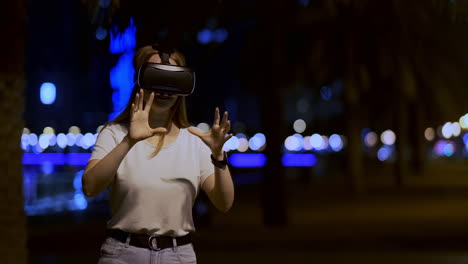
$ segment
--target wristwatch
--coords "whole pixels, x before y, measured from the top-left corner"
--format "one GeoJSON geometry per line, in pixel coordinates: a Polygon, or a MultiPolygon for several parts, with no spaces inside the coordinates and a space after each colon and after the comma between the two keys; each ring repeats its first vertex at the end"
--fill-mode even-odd
{"type": "Polygon", "coordinates": [[[224,154],[224,159],[220,161],[220,160],[215,159],[213,155],[212,154],[210,155],[212,163],[213,163],[213,165],[219,168],[224,169],[227,165],[228,164],[227,155],[225,151],[224,154]]]}

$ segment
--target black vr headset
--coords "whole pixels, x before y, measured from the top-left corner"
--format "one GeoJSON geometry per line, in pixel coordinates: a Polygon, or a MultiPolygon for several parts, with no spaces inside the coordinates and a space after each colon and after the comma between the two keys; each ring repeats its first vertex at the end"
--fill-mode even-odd
{"type": "Polygon", "coordinates": [[[173,48],[169,48],[156,44],[151,46],[158,51],[161,58],[161,63],[144,63],[137,71],[135,75],[135,82],[138,87],[151,90],[161,94],[166,94],[184,96],[192,94],[195,87],[195,73],[191,68],[186,67],[171,65],[169,61],[171,54],[175,51],[173,48]]]}

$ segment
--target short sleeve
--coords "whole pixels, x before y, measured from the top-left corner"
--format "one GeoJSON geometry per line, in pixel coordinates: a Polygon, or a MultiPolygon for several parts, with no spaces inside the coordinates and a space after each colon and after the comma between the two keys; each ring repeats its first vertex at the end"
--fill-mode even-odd
{"type": "Polygon", "coordinates": [[[112,130],[108,127],[105,128],[101,130],[95,144],[94,149],[91,155],[90,160],[94,159],[98,159],[99,160],[104,158],[111,150],[115,148],[117,144],[115,136],[112,130]]]}
{"type": "Polygon", "coordinates": [[[211,151],[200,139],[200,172],[201,180],[200,184],[203,185],[203,184],[208,177],[214,173],[214,167],[211,161],[210,154],[211,156],[211,151]]]}

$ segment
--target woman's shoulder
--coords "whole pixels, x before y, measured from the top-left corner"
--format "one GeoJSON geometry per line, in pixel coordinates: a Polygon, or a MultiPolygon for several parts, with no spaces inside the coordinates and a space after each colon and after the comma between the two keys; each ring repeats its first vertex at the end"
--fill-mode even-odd
{"type": "Polygon", "coordinates": [[[118,135],[124,133],[126,134],[128,131],[128,125],[124,123],[110,123],[106,125],[105,126],[103,129],[101,129],[100,133],[110,133],[116,135],[118,135]]]}

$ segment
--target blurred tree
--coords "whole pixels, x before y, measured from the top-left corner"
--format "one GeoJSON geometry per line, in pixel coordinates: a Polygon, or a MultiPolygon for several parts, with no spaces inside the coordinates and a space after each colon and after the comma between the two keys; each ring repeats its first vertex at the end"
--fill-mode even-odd
{"type": "Polygon", "coordinates": [[[26,219],[23,207],[23,195],[22,188],[23,180],[21,171],[22,167],[21,161],[23,152],[19,144],[24,126],[23,116],[24,104],[23,94],[25,82],[24,69],[24,53],[26,29],[26,1],[2,1],[0,21],[5,25],[3,34],[5,38],[0,44],[0,50],[2,61],[0,68],[0,118],[2,125],[0,132],[0,143],[2,147],[0,154],[1,181],[0,188],[1,213],[0,224],[2,236],[0,244],[0,263],[27,263],[26,234],[26,219]]]}
{"type": "Polygon", "coordinates": [[[459,117],[466,112],[466,102],[468,95],[464,89],[467,82],[466,14],[468,10],[466,2],[445,0],[419,1],[390,0],[381,1],[324,0],[311,2],[310,6],[301,10],[295,20],[295,26],[303,27],[304,31],[312,37],[306,38],[307,43],[302,51],[306,54],[307,70],[314,82],[322,85],[330,83],[337,79],[344,80],[347,122],[349,172],[355,189],[363,188],[361,176],[364,174],[360,130],[366,125],[371,125],[373,129],[393,128],[397,136],[397,153],[396,185],[402,185],[410,160],[416,172],[421,170],[424,160],[424,148],[423,131],[426,126],[436,126],[449,121],[458,121],[459,117]]]}

